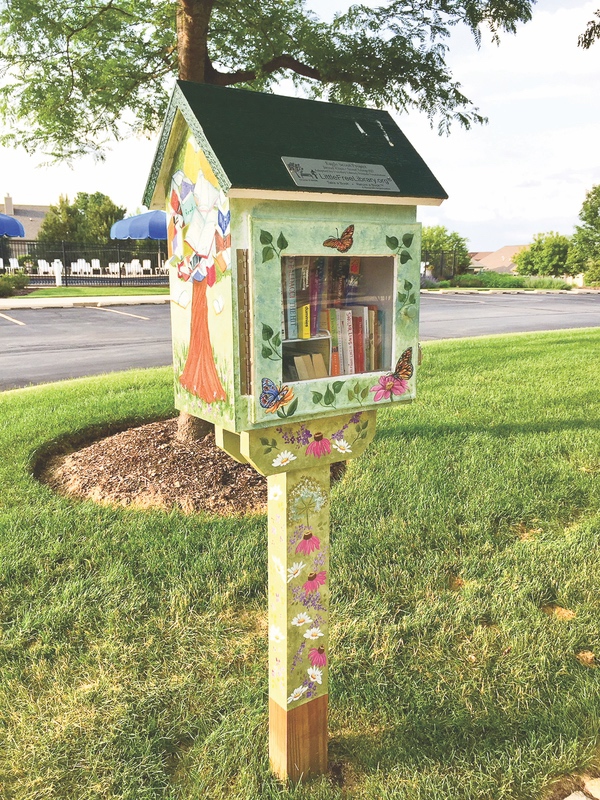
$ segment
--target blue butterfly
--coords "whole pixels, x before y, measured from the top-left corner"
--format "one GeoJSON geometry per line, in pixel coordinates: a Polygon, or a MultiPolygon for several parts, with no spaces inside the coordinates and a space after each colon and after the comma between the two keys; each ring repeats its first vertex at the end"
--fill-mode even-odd
{"type": "Polygon", "coordinates": [[[218,212],[218,225],[224,235],[230,223],[231,213],[229,210],[227,214],[223,214],[219,209],[218,212]]]}
{"type": "Polygon", "coordinates": [[[275,412],[283,405],[291,401],[293,397],[293,393],[286,384],[278,386],[271,380],[267,378],[262,378],[262,391],[260,397],[260,406],[265,409],[266,413],[275,412]]]}

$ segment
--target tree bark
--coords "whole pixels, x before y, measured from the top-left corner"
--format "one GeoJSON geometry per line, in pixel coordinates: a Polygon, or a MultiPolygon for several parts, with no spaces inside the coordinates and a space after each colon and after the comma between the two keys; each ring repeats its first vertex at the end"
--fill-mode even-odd
{"type": "MultiPolygon", "coordinates": [[[[205,66],[208,59],[207,41],[208,37],[208,28],[214,0],[178,0],[177,17],[177,36],[180,79],[202,83],[205,82],[205,66]]],[[[179,415],[177,429],[177,440],[183,443],[190,443],[204,437],[213,430],[213,424],[182,411],[179,415]]]]}
{"type": "Polygon", "coordinates": [[[201,83],[205,83],[205,67],[208,57],[208,51],[207,47],[209,22],[215,0],[178,0],[177,15],[177,34],[179,69],[179,79],[201,83]]]}
{"type": "Polygon", "coordinates": [[[177,425],[177,430],[176,437],[177,441],[184,443],[190,443],[203,438],[207,435],[212,432],[213,428],[212,424],[205,420],[194,416],[182,411],[179,415],[177,425]]]}

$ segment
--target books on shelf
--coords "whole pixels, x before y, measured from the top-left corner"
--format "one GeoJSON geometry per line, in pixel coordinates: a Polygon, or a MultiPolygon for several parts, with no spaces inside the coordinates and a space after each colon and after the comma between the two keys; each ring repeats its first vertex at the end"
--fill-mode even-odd
{"type": "Polygon", "coordinates": [[[374,297],[359,291],[365,266],[359,257],[335,256],[322,257],[296,256],[283,256],[281,274],[283,299],[282,332],[284,359],[283,380],[304,380],[377,371],[383,368],[385,310],[373,303],[367,304],[374,297]]]}

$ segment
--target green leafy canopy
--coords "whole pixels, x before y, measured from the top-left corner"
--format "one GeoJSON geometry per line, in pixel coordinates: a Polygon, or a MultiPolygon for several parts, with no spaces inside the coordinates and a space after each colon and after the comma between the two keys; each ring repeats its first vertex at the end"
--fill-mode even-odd
{"type": "Polygon", "coordinates": [[[67,197],[60,196],[58,203],[50,206],[49,212],[44,219],[37,240],[54,242],[65,241],[95,243],[104,243],[109,241],[111,225],[125,216],[126,209],[118,206],[107,196],[99,192],[91,193],[80,192],[76,195],[74,203],[70,203],[67,197]]]}
{"type": "Polygon", "coordinates": [[[306,8],[304,0],[241,0],[235,4],[221,0],[87,0],[0,0],[0,116],[5,124],[0,143],[24,146],[29,152],[40,149],[56,159],[92,153],[100,157],[109,141],[131,133],[152,132],[161,125],[173,78],[267,90],[286,75],[306,95],[348,104],[421,110],[445,132],[453,122],[466,127],[485,121],[451,75],[446,61],[447,38],[454,25],[466,24],[478,43],[485,27],[496,41],[501,32],[515,33],[517,23],[530,20],[533,0],[424,0],[409,4],[401,0],[389,0],[374,8],[354,4],[327,24],[306,8]]]}

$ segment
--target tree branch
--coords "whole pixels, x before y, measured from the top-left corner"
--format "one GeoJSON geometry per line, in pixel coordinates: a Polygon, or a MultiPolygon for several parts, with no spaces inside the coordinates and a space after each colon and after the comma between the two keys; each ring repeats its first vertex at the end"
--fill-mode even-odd
{"type": "Polygon", "coordinates": [[[256,79],[259,74],[270,74],[281,69],[289,69],[305,77],[324,82],[328,82],[331,79],[325,78],[319,70],[301,62],[291,55],[283,54],[275,57],[258,68],[249,70],[238,70],[234,72],[226,73],[215,69],[209,57],[206,58],[205,77],[206,82],[216,85],[227,86],[238,83],[250,82],[256,79]]]}

